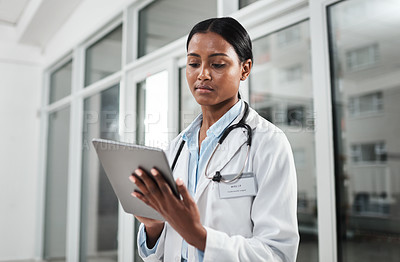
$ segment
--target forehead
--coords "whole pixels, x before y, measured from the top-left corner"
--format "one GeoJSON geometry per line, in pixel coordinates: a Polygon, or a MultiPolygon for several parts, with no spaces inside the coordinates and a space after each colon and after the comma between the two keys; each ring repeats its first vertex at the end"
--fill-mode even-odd
{"type": "Polygon", "coordinates": [[[212,32],[205,33],[196,33],[192,38],[189,43],[188,48],[188,53],[194,53],[198,54],[205,53],[224,53],[230,56],[237,56],[237,55],[232,45],[223,38],[223,37],[216,33],[212,32]]]}

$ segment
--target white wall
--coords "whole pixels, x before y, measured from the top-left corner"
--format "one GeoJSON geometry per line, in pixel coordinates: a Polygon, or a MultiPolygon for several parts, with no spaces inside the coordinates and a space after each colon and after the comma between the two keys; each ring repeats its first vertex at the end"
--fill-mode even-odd
{"type": "Polygon", "coordinates": [[[0,261],[20,260],[34,257],[36,238],[37,197],[38,165],[39,123],[39,118],[37,114],[40,104],[42,71],[41,64],[41,58],[39,50],[35,48],[21,46],[0,38],[0,139],[0,219],[0,261]]]}

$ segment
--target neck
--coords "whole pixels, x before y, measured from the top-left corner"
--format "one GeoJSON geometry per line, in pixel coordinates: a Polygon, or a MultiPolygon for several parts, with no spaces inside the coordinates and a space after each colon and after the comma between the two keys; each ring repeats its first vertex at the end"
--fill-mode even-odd
{"type": "Polygon", "coordinates": [[[238,98],[236,96],[236,98],[229,101],[228,102],[210,106],[202,106],[202,111],[203,119],[201,127],[201,129],[206,130],[207,130],[216,122],[227,112],[238,102],[238,98]]]}

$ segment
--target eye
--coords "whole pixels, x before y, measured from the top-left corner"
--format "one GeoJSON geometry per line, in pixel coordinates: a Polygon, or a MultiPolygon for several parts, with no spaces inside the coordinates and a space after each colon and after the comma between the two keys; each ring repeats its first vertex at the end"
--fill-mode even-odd
{"type": "Polygon", "coordinates": [[[215,68],[219,69],[225,67],[225,64],[220,64],[214,63],[211,65],[215,68]]]}
{"type": "Polygon", "coordinates": [[[191,67],[195,68],[199,67],[200,64],[198,63],[189,63],[188,65],[191,67]]]}

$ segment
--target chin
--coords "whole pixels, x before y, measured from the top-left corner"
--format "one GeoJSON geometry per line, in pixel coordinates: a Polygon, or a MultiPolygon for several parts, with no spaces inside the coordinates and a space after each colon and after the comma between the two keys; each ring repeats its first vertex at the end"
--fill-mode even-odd
{"type": "Polygon", "coordinates": [[[210,106],[215,104],[216,103],[212,103],[210,100],[210,99],[199,98],[195,98],[196,102],[201,106],[210,106]]]}
{"type": "Polygon", "coordinates": [[[228,104],[233,100],[229,99],[221,100],[208,98],[204,97],[195,97],[196,102],[201,106],[219,106],[217,107],[223,106],[226,104],[228,104]]]}

